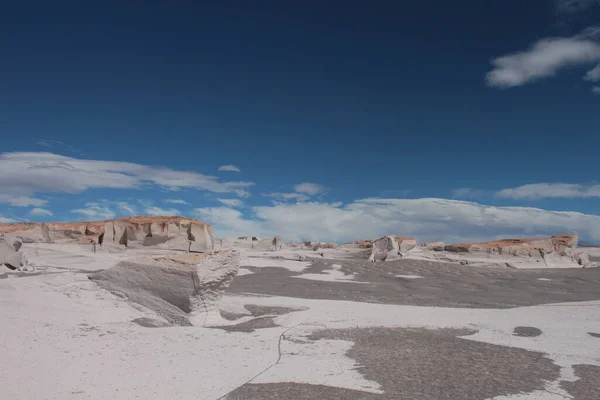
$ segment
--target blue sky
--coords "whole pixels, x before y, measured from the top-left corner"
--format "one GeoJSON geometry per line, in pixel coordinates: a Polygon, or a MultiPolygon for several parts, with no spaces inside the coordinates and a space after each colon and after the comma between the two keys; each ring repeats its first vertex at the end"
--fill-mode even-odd
{"type": "Polygon", "coordinates": [[[413,235],[422,240],[476,240],[496,237],[576,232],[587,240],[600,241],[600,186],[598,182],[600,137],[600,0],[583,0],[376,2],[366,2],[194,1],[21,1],[3,6],[0,22],[2,60],[0,87],[0,221],[99,219],[132,214],[181,214],[214,223],[218,235],[258,235],[285,234],[288,238],[342,241],[388,234],[413,235]]]}

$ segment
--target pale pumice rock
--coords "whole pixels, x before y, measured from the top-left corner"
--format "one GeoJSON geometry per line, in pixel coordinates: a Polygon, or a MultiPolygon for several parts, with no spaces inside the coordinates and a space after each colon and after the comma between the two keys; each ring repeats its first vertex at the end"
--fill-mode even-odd
{"type": "Polygon", "coordinates": [[[234,249],[211,255],[207,253],[154,256],[147,256],[121,262],[112,268],[91,274],[88,278],[104,289],[120,297],[141,305],[153,311],[173,325],[189,326],[195,324],[201,324],[210,313],[218,312],[215,303],[239,271],[240,253],[234,249]]]}
{"type": "Polygon", "coordinates": [[[399,253],[399,245],[396,240],[395,236],[385,236],[376,240],[372,244],[372,248],[371,253],[369,259],[370,262],[385,261],[389,261],[396,260],[400,258],[399,253]]]}
{"type": "Polygon", "coordinates": [[[27,270],[28,266],[27,259],[24,253],[19,251],[22,246],[22,242],[18,239],[10,235],[1,234],[0,237],[0,265],[4,264],[8,268],[14,270],[27,270]]]}

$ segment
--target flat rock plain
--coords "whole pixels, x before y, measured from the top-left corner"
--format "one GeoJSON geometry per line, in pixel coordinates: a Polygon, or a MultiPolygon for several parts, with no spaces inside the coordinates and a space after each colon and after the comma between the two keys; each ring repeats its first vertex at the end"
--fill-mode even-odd
{"type": "Polygon", "coordinates": [[[366,399],[600,400],[600,269],[516,269],[408,259],[372,264],[358,257],[337,257],[335,252],[303,252],[306,261],[298,261],[297,250],[268,251],[241,246],[241,269],[214,309],[195,319],[194,326],[174,326],[147,308],[98,287],[87,275],[143,254],[167,254],[167,250],[106,248],[93,253],[84,245],[25,244],[34,271],[16,272],[0,267],[0,383],[2,398],[19,399],[366,399]]]}

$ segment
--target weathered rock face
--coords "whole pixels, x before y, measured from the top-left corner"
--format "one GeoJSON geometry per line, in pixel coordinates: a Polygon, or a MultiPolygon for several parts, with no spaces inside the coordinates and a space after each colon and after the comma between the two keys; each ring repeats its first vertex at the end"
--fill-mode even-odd
{"type": "Polygon", "coordinates": [[[395,236],[386,236],[376,240],[372,244],[372,250],[369,259],[370,262],[383,261],[390,261],[399,259],[400,248],[395,236]]]}
{"type": "Polygon", "coordinates": [[[417,247],[417,243],[416,239],[407,237],[396,237],[398,236],[394,237],[396,242],[397,242],[399,247],[399,251],[402,253],[407,252],[417,247]]]}
{"type": "Polygon", "coordinates": [[[485,257],[492,260],[502,258],[511,260],[514,256],[514,261],[536,263],[546,267],[562,267],[585,266],[589,266],[589,257],[587,257],[585,252],[577,252],[576,249],[578,241],[577,235],[571,235],[567,234],[554,236],[547,238],[537,238],[507,239],[488,242],[474,243],[465,243],[445,246],[445,250],[449,252],[467,254],[476,257],[485,257]]]}
{"type": "Polygon", "coordinates": [[[197,220],[179,217],[141,216],[102,221],[69,223],[34,223],[12,224],[0,224],[0,233],[9,233],[26,242],[69,243],[85,243],[110,244],[126,246],[156,246],[169,249],[202,252],[212,250],[214,239],[211,226],[197,220]]]}
{"type": "Polygon", "coordinates": [[[272,244],[275,250],[279,250],[282,249],[283,245],[283,237],[279,236],[275,236],[272,241],[272,244]]]}
{"type": "Polygon", "coordinates": [[[445,245],[443,242],[425,242],[420,245],[420,246],[423,250],[440,251],[444,251],[445,245]]]}
{"type": "Polygon", "coordinates": [[[239,270],[239,251],[227,251],[213,254],[190,254],[152,257],[145,257],[121,262],[112,268],[92,274],[89,278],[103,288],[111,292],[150,309],[174,325],[188,326],[193,324],[194,317],[215,311],[215,304],[222,292],[233,280],[239,270]]]}
{"type": "Polygon", "coordinates": [[[27,260],[24,254],[19,251],[22,245],[22,242],[13,236],[1,234],[0,237],[0,266],[4,264],[8,268],[13,270],[20,269],[27,269],[27,260]]]}

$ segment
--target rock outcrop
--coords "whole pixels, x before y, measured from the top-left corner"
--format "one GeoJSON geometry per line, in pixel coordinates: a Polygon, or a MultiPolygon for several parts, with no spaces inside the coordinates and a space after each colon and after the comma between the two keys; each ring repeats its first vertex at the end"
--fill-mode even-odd
{"type": "Polygon", "coordinates": [[[444,251],[446,245],[442,242],[425,242],[420,245],[421,249],[425,250],[438,251],[444,251]]]}
{"type": "Polygon", "coordinates": [[[407,237],[396,237],[398,236],[394,237],[396,242],[398,243],[399,249],[400,252],[403,253],[407,252],[417,247],[417,243],[416,239],[407,237]]]}
{"type": "Polygon", "coordinates": [[[272,243],[274,250],[279,250],[283,248],[283,237],[279,236],[275,236],[272,241],[272,243]]]}
{"type": "Polygon", "coordinates": [[[372,244],[372,248],[371,253],[369,259],[370,262],[383,261],[390,261],[399,259],[400,248],[395,236],[385,236],[381,238],[376,240],[372,244]]]}
{"type": "Polygon", "coordinates": [[[4,265],[8,268],[14,270],[27,269],[27,260],[25,255],[19,251],[23,243],[18,239],[10,235],[0,234],[0,266],[4,265]]]}
{"type": "Polygon", "coordinates": [[[34,223],[0,224],[0,233],[9,233],[27,243],[37,242],[50,243],[96,243],[102,245],[111,244],[125,246],[156,246],[168,249],[201,252],[213,250],[214,239],[211,226],[195,219],[176,217],[146,216],[140,216],[101,221],[69,223],[34,223]]]}
{"type": "Polygon", "coordinates": [[[187,254],[138,258],[121,262],[112,268],[92,274],[89,278],[103,288],[119,296],[152,310],[171,324],[187,326],[202,322],[208,313],[216,312],[215,302],[220,297],[222,292],[231,282],[238,272],[240,256],[238,251],[227,251],[213,254],[187,254]]]}
{"type": "Polygon", "coordinates": [[[445,246],[446,252],[468,255],[472,258],[477,257],[492,260],[498,260],[502,259],[510,265],[517,262],[522,263],[540,264],[545,267],[566,267],[589,266],[589,259],[586,252],[577,252],[578,235],[566,234],[543,238],[506,239],[487,242],[454,244],[445,246]]]}

